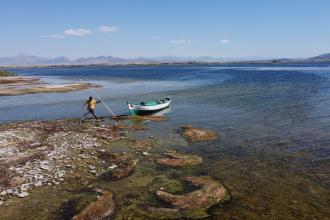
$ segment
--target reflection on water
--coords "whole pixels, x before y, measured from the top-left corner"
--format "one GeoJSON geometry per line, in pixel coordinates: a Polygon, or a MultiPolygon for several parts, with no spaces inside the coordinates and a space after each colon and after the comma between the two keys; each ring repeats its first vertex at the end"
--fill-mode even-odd
{"type": "MultiPolygon", "coordinates": [[[[209,175],[222,181],[232,194],[232,201],[220,207],[213,207],[210,211],[212,216],[227,219],[277,219],[279,215],[284,219],[329,219],[330,177],[329,173],[330,159],[330,84],[329,80],[330,64],[303,64],[286,66],[282,65],[207,67],[171,67],[125,68],[23,69],[16,70],[19,74],[30,75],[47,75],[46,80],[58,80],[73,81],[78,75],[89,81],[101,82],[105,87],[96,90],[116,113],[127,113],[126,100],[152,99],[156,97],[169,96],[173,99],[171,109],[164,109],[170,120],[163,123],[148,123],[150,130],[169,141],[160,142],[158,146],[174,148],[180,151],[202,155],[206,162],[192,171],[181,171],[180,176],[188,173],[209,175]],[[185,147],[180,146],[181,142],[177,142],[176,129],[183,124],[191,124],[195,126],[216,129],[220,138],[214,142],[191,144],[185,147]]],[[[80,91],[67,94],[39,94],[11,97],[0,97],[0,121],[24,119],[45,119],[80,116],[80,106],[82,99],[89,96],[89,91],[80,91]]],[[[97,110],[99,114],[107,115],[106,109],[99,106],[97,110]]]]}

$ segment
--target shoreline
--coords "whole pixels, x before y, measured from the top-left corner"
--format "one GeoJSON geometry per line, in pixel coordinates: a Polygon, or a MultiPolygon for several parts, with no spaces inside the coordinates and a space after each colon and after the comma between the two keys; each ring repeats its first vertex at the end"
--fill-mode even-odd
{"type": "MultiPolygon", "coordinates": [[[[51,210],[51,213],[44,213],[44,217],[51,218],[58,215],[59,207],[66,204],[66,198],[80,195],[80,201],[82,205],[71,211],[70,218],[74,215],[83,216],[87,209],[96,216],[103,212],[108,214],[108,209],[116,204],[116,210],[112,214],[116,213],[116,217],[127,217],[133,213],[140,216],[157,218],[161,216],[174,217],[192,217],[199,218],[208,216],[207,209],[216,204],[228,201],[230,197],[226,189],[219,182],[208,176],[187,176],[175,179],[170,176],[159,176],[156,166],[171,167],[184,171],[184,167],[198,166],[204,160],[196,155],[184,154],[168,149],[162,149],[155,147],[162,142],[153,131],[149,130],[145,122],[160,123],[168,119],[164,116],[121,116],[118,122],[110,118],[103,118],[102,124],[90,119],[83,123],[78,119],[74,118],[43,121],[23,121],[0,124],[0,218],[10,217],[14,218],[24,213],[38,202],[48,199],[45,203],[39,204],[39,208],[51,210]],[[168,195],[172,195],[177,184],[184,186],[186,181],[196,184],[196,188],[192,192],[178,196],[179,205],[175,205],[170,209],[161,207],[161,203],[153,203],[148,196],[132,202],[126,197],[131,193],[140,193],[147,192],[152,187],[151,193],[165,201],[168,195]],[[94,197],[101,197],[114,194],[116,199],[110,199],[111,207],[103,206],[103,210],[95,209],[94,205],[99,202],[94,197]],[[192,200],[196,195],[202,202],[196,205],[192,200]],[[45,198],[43,195],[45,191],[52,194],[52,198],[45,198]],[[121,201],[131,202],[132,206],[126,207],[121,201]],[[173,185],[173,189],[168,184],[174,181],[178,183],[173,185]],[[83,189],[88,190],[83,194],[78,191],[83,189]],[[146,204],[144,209],[137,204],[146,204]]],[[[189,142],[191,135],[200,137],[197,141],[214,140],[216,134],[212,131],[184,126],[181,138],[189,142]]],[[[29,218],[40,214],[36,211],[30,212],[29,218]]]]}
{"type": "Polygon", "coordinates": [[[116,64],[69,64],[47,65],[33,65],[35,64],[27,65],[16,65],[0,66],[0,68],[10,69],[11,68],[62,68],[60,67],[67,68],[92,67],[151,67],[181,66],[212,66],[235,65],[244,65],[248,64],[263,65],[265,64],[270,65],[289,64],[287,65],[310,64],[330,64],[330,60],[320,61],[279,61],[275,59],[274,60],[256,61],[240,61],[234,62],[236,61],[228,62],[197,62],[193,61],[181,62],[147,63],[138,63],[116,64]]]}
{"type": "Polygon", "coordinates": [[[96,85],[91,83],[87,83],[87,86],[83,83],[73,83],[53,85],[49,85],[41,81],[41,79],[36,77],[32,77],[10,76],[0,76],[0,96],[11,96],[28,94],[43,93],[64,93],[68,92],[89,89],[86,87],[97,88],[101,87],[100,85],[96,85]]]}

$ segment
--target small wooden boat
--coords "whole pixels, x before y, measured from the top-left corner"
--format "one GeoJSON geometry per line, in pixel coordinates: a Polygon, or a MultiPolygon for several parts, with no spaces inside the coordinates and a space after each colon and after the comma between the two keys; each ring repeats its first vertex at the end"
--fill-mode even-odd
{"type": "Polygon", "coordinates": [[[133,103],[127,102],[130,113],[134,115],[135,114],[146,114],[158,111],[163,109],[169,107],[171,102],[171,98],[169,97],[164,98],[159,100],[156,100],[146,101],[138,103],[133,103]]]}

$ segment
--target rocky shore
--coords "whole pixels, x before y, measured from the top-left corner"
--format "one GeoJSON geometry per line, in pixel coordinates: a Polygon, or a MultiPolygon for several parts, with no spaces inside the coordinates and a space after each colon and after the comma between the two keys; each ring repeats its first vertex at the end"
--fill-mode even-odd
{"type": "MultiPolygon", "coordinates": [[[[227,190],[216,180],[207,176],[188,176],[174,180],[172,176],[160,176],[157,166],[162,166],[175,169],[179,171],[202,164],[203,160],[200,156],[162,149],[155,147],[161,142],[152,131],[148,131],[147,123],[161,123],[167,119],[163,116],[148,116],[144,117],[122,116],[118,122],[110,118],[103,118],[100,124],[88,119],[84,124],[75,119],[47,121],[32,121],[18,122],[0,125],[0,218],[11,217],[15,220],[18,210],[13,207],[18,204],[24,207],[44,200],[40,194],[44,189],[54,196],[54,205],[50,207],[43,204],[45,209],[55,209],[52,213],[44,214],[43,218],[54,219],[60,217],[66,219],[97,219],[112,218],[121,219],[130,216],[139,216],[143,218],[181,218],[185,217],[202,218],[208,215],[207,210],[212,206],[225,201],[229,198],[227,190]],[[187,187],[191,189],[191,185],[196,189],[185,194],[179,193],[187,187]],[[168,205],[154,203],[151,197],[160,199],[168,205]],[[181,186],[177,192],[171,185],[181,186]],[[69,196],[71,200],[64,200],[69,196]],[[59,196],[63,193],[68,196],[59,196]]],[[[195,131],[183,135],[189,140],[196,138],[188,135],[199,134],[199,138],[208,139],[202,135],[211,136],[206,130],[189,127],[195,131]]],[[[31,213],[30,219],[34,218],[37,213],[31,213]]],[[[26,214],[23,208],[20,214],[26,214]]]]}

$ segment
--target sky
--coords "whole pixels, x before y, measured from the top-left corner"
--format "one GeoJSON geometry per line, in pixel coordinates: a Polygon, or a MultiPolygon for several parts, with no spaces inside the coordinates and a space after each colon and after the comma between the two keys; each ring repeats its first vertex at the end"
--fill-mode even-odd
{"type": "Polygon", "coordinates": [[[0,57],[13,56],[19,54],[37,55],[50,58],[60,56],[65,56],[71,58],[97,56],[117,56],[126,58],[141,57],[151,57],[171,55],[178,56],[207,56],[233,58],[252,57],[278,58],[283,57],[308,57],[330,52],[330,0],[324,0],[155,0],[20,0],[0,0],[0,57]]]}

